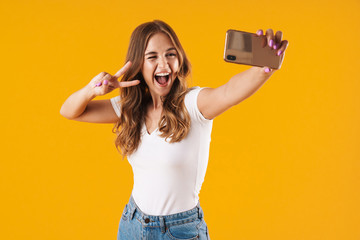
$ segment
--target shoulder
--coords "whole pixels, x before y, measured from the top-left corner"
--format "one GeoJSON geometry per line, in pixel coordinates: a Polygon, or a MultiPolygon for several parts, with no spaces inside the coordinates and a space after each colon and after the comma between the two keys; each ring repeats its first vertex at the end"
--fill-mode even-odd
{"type": "Polygon", "coordinates": [[[188,92],[186,94],[185,99],[185,103],[190,104],[197,100],[199,94],[201,90],[205,89],[207,87],[202,87],[196,86],[194,87],[188,88],[188,92]]]}
{"type": "Polygon", "coordinates": [[[110,101],[114,110],[118,117],[120,117],[120,96],[116,96],[112,98],[110,98],[110,101]]]}
{"type": "Polygon", "coordinates": [[[120,95],[116,96],[110,99],[112,101],[110,102],[119,103],[120,101],[120,96],[118,96],[120,95]]]}
{"type": "Polygon", "coordinates": [[[200,111],[198,107],[198,97],[201,90],[206,89],[206,87],[202,87],[196,86],[195,87],[189,88],[188,91],[185,96],[184,102],[187,109],[192,119],[194,119],[200,122],[204,122],[213,121],[209,119],[206,119],[200,111]]]}

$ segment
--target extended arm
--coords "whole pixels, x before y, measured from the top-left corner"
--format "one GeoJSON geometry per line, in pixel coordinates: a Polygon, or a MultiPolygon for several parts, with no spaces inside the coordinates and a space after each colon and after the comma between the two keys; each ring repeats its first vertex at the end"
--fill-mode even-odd
{"type": "MultiPolygon", "coordinates": [[[[272,75],[277,70],[266,67],[253,67],[234,76],[225,84],[217,88],[206,88],[200,91],[197,104],[200,111],[206,119],[210,119],[214,118],[233,106],[238,104],[256,92],[272,75]]],[[[266,33],[268,41],[268,45],[274,49],[278,49],[277,53],[284,54],[288,44],[288,40],[281,41],[282,34],[279,30],[274,37],[273,31],[269,28],[266,33]]],[[[259,30],[257,34],[262,36],[262,30],[259,30]]]]}
{"type": "Polygon", "coordinates": [[[206,88],[200,91],[198,98],[198,107],[203,116],[208,119],[212,119],[219,115],[228,109],[238,104],[253,94],[270,78],[274,71],[267,73],[262,68],[258,67],[253,67],[234,76],[225,84],[215,89],[211,88],[206,88]]]}

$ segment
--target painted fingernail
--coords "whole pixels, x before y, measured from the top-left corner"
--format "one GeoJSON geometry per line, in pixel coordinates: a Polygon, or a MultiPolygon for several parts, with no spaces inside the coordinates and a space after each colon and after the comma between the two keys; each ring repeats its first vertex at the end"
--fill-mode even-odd
{"type": "Polygon", "coordinates": [[[256,34],[260,36],[261,35],[263,34],[262,31],[263,30],[258,30],[256,34]]]}
{"type": "Polygon", "coordinates": [[[273,42],[272,38],[269,42],[269,46],[272,47],[273,46],[273,42]]]}
{"type": "Polygon", "coordinates": [[[270,72],[270,69],[266,67],[264,71],[267,73],[270,72]]]}
{"type": "Polygon", "coordinates": [[[108,80],[104,80],[104,85],[107,85],[108,84],[108,80]]]}
{"type": "Polygon", "coordinates": [[[94,86],[98,87],[102,85],[102,83],[100,82],[98,83],[94,86]]]}
{"type": "Polygon", "coordinates": [[[281,55],[282,51],[280,49],[277,54],[279,57],[281,55]]]}
{"type": "Polygon", "coordinates": [[[274,44],[273,48],[276,49],[277,49],[277,44],[274,44]]]}

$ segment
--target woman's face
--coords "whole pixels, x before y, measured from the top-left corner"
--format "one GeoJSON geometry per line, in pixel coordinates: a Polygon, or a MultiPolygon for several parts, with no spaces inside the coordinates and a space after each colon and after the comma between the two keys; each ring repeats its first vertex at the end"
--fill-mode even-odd
{"type": "Polygon", "coordinates": [[[178,54],[172,42],[168,36],[164,33],[155,33],[149,40],[145,52],[145,57],[142,69],[142,74],[149,88],[151,94],[153,98],[156,97],[165,96],[169,93],[177,74],[179,66],[178,54]]]}

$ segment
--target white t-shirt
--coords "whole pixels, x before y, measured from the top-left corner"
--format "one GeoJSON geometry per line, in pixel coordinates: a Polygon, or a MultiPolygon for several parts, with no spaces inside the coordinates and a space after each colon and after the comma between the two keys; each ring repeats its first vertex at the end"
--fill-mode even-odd
{"type": "MultiPolygon", "coordinates": [[[[195,87],[185,95],[185,105],[191,117],[191,127],[189,133],[182,141],[174,143],[169,143],[159,136],[160,134],[157,128],[151,135],[147,132],[145,122],[142,127],[142,137],[141,142],[136,152],[128,156],[128,160],[133,169],[134,179],[134,183],[132,193],[134,200],[142,212],[149,215],[167,215],[181,212],[189,210],[193,208],[197,205],[199,198],[199,194],[205,175],[208,163],[209,151],[213,120],[209,120],[204,117],[199,110],[197,104],[197,97],[202,88],[195,87]]],[[[120,108],[119,104],[120,96],[111,98],[112,105],[117,115],[120,116],[120,108]]]]}

